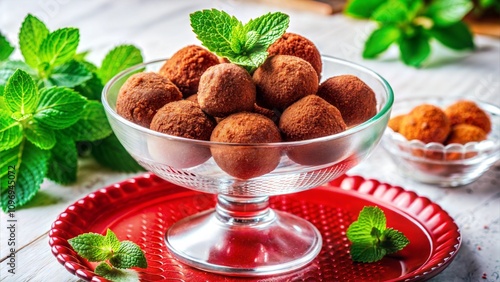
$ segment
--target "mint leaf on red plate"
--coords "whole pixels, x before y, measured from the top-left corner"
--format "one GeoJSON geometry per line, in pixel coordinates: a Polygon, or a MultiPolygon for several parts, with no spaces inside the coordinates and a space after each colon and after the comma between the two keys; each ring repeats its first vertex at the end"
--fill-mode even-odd
{"type": "Polygon", "coordinates": [[[367,206],[362,209],[357,220],[350,225],[346,233],[347,237],[351,242],[350,254],[353,261],[362,262],[375,262],[381,260],[386,254],[390,254],[398,251],[405,247],[410,242],[402,233],[391,228],[386,228],[386,219],[385,215],[381,209],[375,206],[367,206]]]}

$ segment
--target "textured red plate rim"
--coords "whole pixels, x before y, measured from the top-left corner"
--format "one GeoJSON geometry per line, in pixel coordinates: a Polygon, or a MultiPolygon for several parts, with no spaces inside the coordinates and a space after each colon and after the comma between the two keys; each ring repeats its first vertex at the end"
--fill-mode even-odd
{"type": "MultiPolygon", "coordinates": [[[[432,237],[432,253],[428,260],[419,268],[392,281],[416,281],[425,280],[435,276],[447,267],[455,257],[461,245],[461,236],[459,228],[447,212],[427,198],[419,196],[414,192],[405,190],[401,187],[394,186],[371,179],[366,179],[360,176],[350,176],[344,175],[322,186],[331,189],[340,189],[353,192],[359,197],[380,201],[389,206],[408,215],[422,225],[432,237]]],[[[75,251],[68,245],[68,240],[78,234],[89,232],[85,229],[94,222],[80,219],[80,215],[83,210],[105,205],[141,192],[149,187],[157,185],[169,185],[180,189],[184,189],[168,182],[151,173],[146,174],[117,183],[98,190],[79,200],[62,212],[53,223],[49,235],[49,243],[53,254],[59,262],[72,274],[86,281],[109,281],[97,275],[88,267],[88,263],[77,255],[75,251]]]]}

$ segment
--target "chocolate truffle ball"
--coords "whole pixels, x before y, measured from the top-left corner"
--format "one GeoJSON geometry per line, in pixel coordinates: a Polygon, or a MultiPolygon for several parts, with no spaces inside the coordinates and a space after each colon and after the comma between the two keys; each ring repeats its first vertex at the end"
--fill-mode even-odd
{"type": "Polygon", "coordinates": [[[450,120],[451,125],[453,126],[464,123],[467,124],[474,125],[484,130],[484,132],[489,133],[491,130],[491,122],[489,116],[475,103],[471,101],[465,100],[461,100],[449,106],[445,110],[446,114],[450,120]]]}
{"type": "MultiPolygon", "coordinates": [[[[160,132],[172,135],[191,139],[204,140],[209,140],[212,131],[216,124],[212,117],[207,116],[194,102],[184,100],[180,100],[167,104],[158,111],[151,123],[151,129],[160,132]]],[[[211,157],[211,153],[209,147],[195,143],[176,140],[152,135],[147,135],[148,150],[152,159],[162,164],[165,164],[177,169],[187,168],[195,166],[203,163],[211,157]]]]}
{"type": "Polygon", "coordinates": [[[228,64],[220,64],[213,66],[206,70],[201,77],[198,92],[198,102],[202,110],[215,117],[224,117],[237,112],[248,111],[252,111],[256,100],[256,88],[249,73],[241,67],[230,63],[228,64]]]}
{"type": "Polygon", "coordinates": [[[166,104],[170,102],[182,99],[182,95],[178,88],[168,79],[156,73],[148,72],[144,73],[138,73],[129,77],[121,87],[117,98],[116,107],[117,113],[126,119],[131,121],[139,125],[149,128],[152,119],[159,109],[166,104]]]}
{"type": "MultiPolygon", "coordinates": [[[[251,145],[241,146],[221,146],[213,145],[211,151],[214,159],[221,169],[230,175],[242,179],[247,179],[257,177],[265,174],[275,169],[279,163],[281,154],[279,148],[267,147],[263,147],[257,148],[251,145]]],[[[247,144],[268,143],[278,142],[282,141],[278,127],[268,118],[262,115],[255,113],[241,112],[229,116],[222,120],[215,128],[212,133],[210,140],[216,142],[241,143],[247,144]]]]}
{"type": "Polygon", "coordinates": [[[346,130],[346,125],[344,122],[340,112],[336,107],[330,104],[323,99],[315,95],[309,95],[296,102],[287,108],[281,115],[279,123],[279,127],[283,134],[285,141],[296,141],[310,139],[335,134],[346,130]]]}
{"type": "MultiPolygon", "coordinates": [[[[346,126],[338,109],[321,98],[315,95],[309,95],[294,103],[285,110],[280,117],[279,126],[283,134],[285,141],[296,141],[322,137],[338,133],[346,130],[346,126]]],[[[287,152],[288,157],[295,162],[304,165],[321,165],[331,163],[342,159],[348,152],[349,143],[342,140],[331,140],[333,141],[318,142],[310,144],[306,144],[298,147],[294,147],[287,152]]]]}
{"type": "Polygon", "coordinates": [[[345,122],[348,127],[362,123],[372,117],[377,113],[376,104],[376,99],[375,94],[369,86],[356,76],[352,75],[340,75],[329,78],[322,83],[319,87],[317,95],[321,97],[331,104],[339,109],[345,122]]]}
{"type": "Polygon", "coordinates": [[[193,45],[189,45],[179,50],[168,60],[165,63],[159,71],[160,74],[170,79],[179,89],[185,98],[197,92],[201,75],[211,66],[219,64],[219,58],[214,54],[199,46],[193,45]]]}
{"type": "Polygon", "coordinates": [[[410,113],[405,116],[401,122],[399,133],[403,135],[408,140],[419,140],[425,143],[435,142],[440,143],[444,143],[451,129],[450,122],[448,118],[442,109],[436,106],[428,104],[422,104],[412,109],[410,113]]]}
{"type": "Polygon", "coordinates": [[[321,76],[322,66],[321,56],[319,51],[312,41],[300,35],[288,32],[282,35],[282,37],[275,42],[268,48],[268,52],[270,56],[275,55],[289,55],[296,56],[309,62],[315,70],[319,78],[321,76]]]}
{"type": "Polygon", "coordinates": [[[293,103],[307,95],[311,95],[316,93],[318,89],[318,76],[312,66],[306,61],[298,57],[286,55],[276,55],[267,58],[265,62],[260,67],[256,69],[253,75],[253,79],[257,87],[258,103],[267,108],[274,109],[283,110],[293,103]]]}
{"type": "Polygon", "coordinates": [[[180,100],[167,104],[158,110],[151,123],[150,129],[160,132],[176,136],[201,140],[209,140],[212,132],[216,124],[214,120],[203,112],[194,101],[180,100]]]}
{"type": "Polygon", "coordinates": [[[482,129],[476,126],[468,124],[459,124],[453,127],[446,141],[446,144],[458,143],[459,144],[465,144],[471,142],[479,142],[487,139],[487,133],[482,129]]]}

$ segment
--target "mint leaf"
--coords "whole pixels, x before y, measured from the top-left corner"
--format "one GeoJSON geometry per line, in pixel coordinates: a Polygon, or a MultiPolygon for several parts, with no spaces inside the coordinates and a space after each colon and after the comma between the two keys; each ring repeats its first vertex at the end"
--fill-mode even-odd
{"type": "Polygon", "coordinates": [[[398,251],[405,247],[410,242],[402,233],[391,228],[386,229],[386,219],[382,210],[377,207],[364,207],[360,213],[358,219],[350,225],[346,233],[347,237],[351,242],[350,254],[353,261],[364,262],[374,262],[380,260],[387,254],[393,253],[398,251]]]}
{"type": "Polygon", "coordinates": [[[399,23],[400,24],[408,21],[409,20],[408,16],[409,12],[407,7],[403,1],[397,0],[388,0],[388,1],[380,5],[373,13],[371,17],[374,20],[386,24],[395,24],[399,23]]]}
{"type": "Polygon", "coordinates": [[[395,253],[396,252],[402,249],[407,245],[409,244],[409,241],[404,234],[398,231],[391,228],[387,228],[383,233],[381,241],[381,246],[386,250],[387,254],[395,253]]]}
{"type": "Polygon", "coordinates": [[[111,133],[111,135],[103,139],[94,142],[92,149],[92,154],[97,161],[101,164],[117,171],[128,172],[134,172],[143,171],[144,169],[132,158],[121,144],[115,135],[111,133]]]}
{"type": "Polygon", "coordinates": [[[100,79],[94,72],[91,73],[92,77],[88,80],[74,87],[75,92],[76,91],[88,99],[95,100],[100,100],[102,91],[103,89],[103,85],[100,79]]]}
{"type": "Polygon", "coordinates": [[[23,136],[23,130],[21,124],[17,121],[11,118],[11,113],[10,113],[2,108],[0,111],[0,140],[3,140],[0,144],[0,151],[6,150],[14,147],[21,143],[23,136]]]}
{"type": "Polygon", "coordinates": [[[473,4],[471,0],[433,0],[427,10],[426,15],[432,19],[436,25],[441,26],[445,26],[457,23],[468,13],[470,12],[473,7],[473,4]]]}
{"type": "Polygon", "coordinates": [[[205,10],[195,12],[190,15],[191,26],[198,39],[202,42],[202,45],[206,47],[211,51],[220,56],[227,57],[234,57],[235,53],[231,47],[233,27],[241,23],[234,16],[232,17],[224,11],[220,11],[215,9],[205,10]]]}
{"type": "Polygon", "coordinates": [[[75,28],[63,28],[55,31],[49,34],[42,42],[40,46],[39,55],[40,61],[47,63],[51,66],[56,66],[64,63],[72,59],[76,52],[77,47],[79,42],[79,30],[75,28]]]}
{"type": "Polygon", "coordinates": [[[416,30],[412,35],[402,34],[398,41],[400,49],[401,57],[404,63],[408,65],[416,67],[420,67],[423,61],[429,56],[430,52],[430,47],[429,40],[428,36],[423,33],[420,29],[416,29],[416,30]]]}
{"type": "Polygon", "coordinates": [[[130,241],[122,241],[117,252],[111,257],[109,261],[113,266],[117,268],[124,269],[134,267],[147,268],[147,262],[144,254],[140,247],[134,243],[130,241]]]}
{"type": "Polygon", "coordinates": [[[233,63],[240,65],[250,72],[262,64],[267,56],[267,50],[269,46],[282,36],[288,27],[289,21],[288,15],[279,12],[273,13],[269,13],[258,18],[251,20],[245,25],[235,18],[222,11],[213,10],[205,10],[196,12],[190,15],[191,25],[201,43],[211,51],[220,56],[227,58],[233,63]]]}
{"type": "Polygon", "coordinates": [[[2,63],[0,67],[0,96],[3,96],[4,88],[7,81],[18,69],[20,69],[29,74],[32,78],[36,80],[37,79],[37,75],[30,66],[29,66],[25,63],[21,61],[16,60],[12,61],[9,60],[2,63]]]}
{"type": "MultiPolygon", "coordinates": [[[[282,36],[287,29],[290,21],[289,16],[283,13],[278,12],[274,12],[259,17],[255,19],[251,19],[244,27],[246,32],[246,40],[251,42],[255,40],[254,36],[258,36],[256,42],[250,45],[262,49],[266,51],[269,46],[282,36]]],[[[253,48],[245,49],[250,50],[253,48]]]]}
{"type": "Polygon", "coordinates": [[[7,39],[1,32],[0,34],[0,62],[5,60],[8,59],[14,50],[14,48],[7,39]]]}
{"type": "Polygon", "coordinates": [[[52,149],[50,158],[48,164],[48,171],[46,177],[55,182],[64,185],[69,184],[75,182],[77,178],[78,156],[75,142],[72,139],[72,138],[60,132],[56,132],[56,143],[52,149]]]}
{"type": "Polygon", "coordinates": [[[371,242],[354,242],[351,246],[350,251],[351,257],[353,261],[366,263],[375,262],[381,260],[388,252],[384,249],[379,247],[371,242]]]}
{"type": "Polygon", "coordinates": [[[48,78],[46,82],[47,87],[53,86],[57,86],[74,87],[81,84],[86,81],[92,78],[92,74],[85,66],[85,65],[75,60],[71,60],[71,61],[55,67],[48,78]]]}
{"type": "Polygon", "coordinates": [[[116,234],[109,229],[108,228],[105,237],[107,244],[110,246],[114,253],[118,252],[120,248],[121,244],[116,235],[116,234]]]}
{"type": "Polygon", "coordinates": [[[24,58],[26,63],[33,68],[37,68],[40,62],[38,57],[38,53],[43,40],[49,35],[49,31],[43,22],[42,22],[37,18],[29,14],[25,19],[22,24],[19,34],[19,43],[21,52],[24,58]]]}
{"type": "Polygon", "coordinates": [[[139,277],[138,275],[135,271],[129,270],[125,270],[113,268],[108,264],[105,262],[103,262],[97,266],[94,272],[98,275],[107,279],[114,282],[135,282],[139,281],[139,277]]]}
{"type": "Polygon", "coordinates": [[[113,249],[104,236],[100,234],[94,233],[85,233],[73,238],[68,240],[68,242],[75,251],[81,256],[91,262],[98,262],[106,260],[113,256],[113,249]]]}
{"type": "Polygon", "coordinates": [[[130,45],[122,45],[116,47],[109,52],[108,53],[103,60],[101,67],[98,71],[97,74],[103,84],[107,83],[110,79],[120,72],[130,67],[134,66],[143,62],[143,58],[141,52],[137,47],[130,45]]]}
{"type": "MultiPolygon", "coordinates": [[[[3,163],[4,158],[9,160],[9,165],[15,166],[16,175],[15,182],[16,183],[15,187],[16,199],[15,203],[16,207],[22,206],[34,197],[38,191],[47,171],[47,163],[49,156],[49,151],[42,150],[28,142],[24,141],[18,146],[8,150],[0,152],[0,156],[3,163]]],[[[8,193],[2,193],[1,198],[3,211],[8,211],[9,202],[8,193]]]]}
{"type": "Polygon", "coordinates": [[[373,58],[387,50],[393,43],[397,41],[400,35],[400,31],[398,27],[390,25],[386,26],[382,26],[374,31],[369,37],[365,43],[363,54],[363,58],[373,58]]]}
{"type": "Polygon", "coordinates": [[[349,0],[346,5],[344,9],[344,13],[351,16],[359,18],[370,18],[375,10],[387,0],[373,0],[369,1],[363,0],[349,0]]]}
{"type": "Polygon", "coordinates": [[[81,111],[86,103],[86,99],[71,89],[63,87],[51,87],[49,88],[43,88],[40,92],[41,99],[34,116],[36,120],[44,124],[53,129],[62,129],[68,127],[77,122],[81,115],[81,111]]]}
{"type": "Polygon", "coordinates": [[[11,112],[19,112],[22,114],[27,114],[32,113],[35,109],[38,103],[39,99],[37,88],[33,80],[30,75],[25,72],[21,70],[16,70],[12,76],[8,80],[5,86],[4,93],[5,102],[11,112]]]}
{"type": "Polygon", "coordinates": [[[70,136],[73,140],[78,141],[94,141],[102,139],[108,136],[112,133],[112,129],[107,121],[106,115],[102,104],[96,101],[88,101],[84,107],[81,114],[81,118],[74,124],[64,130],[65,133],[70,136]]]}
{"type": "Polygon", "coordinates": [[[35,121],[30,121],[25,125],[24,132],[27,139],[36,146],[43,150],[50,150],[56,143],[56,139],[55,134],[53,130],[35,121]]]}
{"type": "Polygon", "coordinates": [[[431,36],[435,38],[444,45],[452,49],[459,50],[472,49],[475,47],[473,39],[473,35],[465,23],[461,22],[459,22],[446,26],[434,26],[428,31],[431,36]]]}

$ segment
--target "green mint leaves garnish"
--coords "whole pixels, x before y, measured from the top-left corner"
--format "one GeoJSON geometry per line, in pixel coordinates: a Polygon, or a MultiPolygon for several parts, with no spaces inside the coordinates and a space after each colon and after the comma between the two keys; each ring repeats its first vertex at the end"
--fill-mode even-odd
{"type": "Polygon", "coordinates": [[[85,233],[68,240],[73,249],[81,256],[91,262],[102,262],[95,268],[95,273],[109,280],[118,282],[131,281],[138,281],[138,276],[136,272],[122,270],[134,267],[147,268],[147,261],[143,252],[138,245],[130,241],[119,241],[116,235],[108,228],[105,236],[94,233],[85,233]]]}
{"type": "Polygon", "coordinates": [[[14,168],[15,177],[16,208],[23,206],[35,197],[45,177],[60,184],[69,184],[76,181],[79,155],[84,155],[80,148],[90,148],[88,155],[92,155],[100,164],[119,171],[133,172],[144,170],[126,151],[113,134],[100,99],[104,85],[115,75],[126,68],[143,62],[143,58],[139,49],[131,45],[120,45],[111,50],[105,57],[100,68],[85,59],[89,51],[77,53],[80,38],[78,28],[62,28],[51,32],[41,20],[29,14],[24,20],[19,31],[19,48],[24,61],[10,59],[14,48],[0,32],[0,160],[1,195],[2,211],[7,212],[9,200],[6,190],[9,186],[7,175],[9,167],[14,168]]]}
{"type": "Polygon", "coordinates": [[[399,45],[400,55],[402,61],[409,66],[420,67],[429,56],[431,52],[431,40],[435,39],[445,46],[455,50],[469,50],[475,47],[472,34],[468,27],[462,20],[473,8],[472,0],[435,0],[429,1],[417,0],[413,1],[401,0],[350,0],[344,11],[348,15],[359,18],[365,18],[378,22],[378,28],[374,30],[365,43],[363,58],[375,58],[384,52],[393,44],[399,45]]]}
{"type": "Polygon", "coordinates": [[[250,20],[247,24],[244,24],[233,16],[229,15],[223,11],[212,9],[194,12],[190,15],[191,25],[195,34],[205,47],[219,56],[227,58],[231,62],[239,65],[251,72],[263,63],[268,55],[267,51],[268,47],[281,37],[288,27],[289,23],[289,16],[279,12],[269,13],[258,18],[250,20]]]}
{"type": "Polygon", "coordinates": [[[353,261],[362,262],[375,262],[381,260],[385,255],[397,252],[405,247],[410,241],[400,232],[391,228],[386,228],[386,218],[382,210],[377,207],[364,207],[360,213],[357,221],[353,222],[349,227],[346,234],[348,239],[352,242],[350,251],[351,257],[353,261]]]}
{"type": "Polygon", "coordinates": [[[3,34],[0,33],[0,62],[1,62],[8,59],[13,52],[14,50],[14,48],[3,34]]]}

